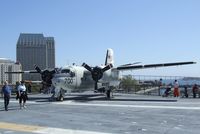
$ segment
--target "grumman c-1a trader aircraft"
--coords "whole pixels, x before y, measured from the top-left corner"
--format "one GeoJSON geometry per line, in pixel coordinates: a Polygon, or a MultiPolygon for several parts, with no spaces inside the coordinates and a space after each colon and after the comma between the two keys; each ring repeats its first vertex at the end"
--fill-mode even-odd
{"type": "Polygon", "coordinates": [[[55,88],[55,93],[54,97],[56,97],[58,101],[59,100],[63,100],[66,91],[68,93],[72,91],[78,91],[82,90],[82,91],[95,88],[93,89],[96,91],[105,91],[108,98],[110,98],[110,92],[112,88],[119,84],[119,72],[121,71],[138,69],[153,68],[161,67],[174,66],[180,65],[195,64],[195,62],[181,62],[171,63],[155,64],[141,65],[137,65],[140,63],[126,64],[117,67],[113,67],[114,63],[114,57],[113,59],[114,54],[112,49],[108,49],[107,52],[106,56],[105,65],[101,66],[92,67],[84,63],[80,66],[74,65],[70,66],[66,66],[62,68],[50,70],[42,70],[37,66],[35,66],[35,70],[33,71],[10,72],[5,72],[8,73],[40,73],[41,75],[42,81],[47,87],[51,87],[55,88]]]}

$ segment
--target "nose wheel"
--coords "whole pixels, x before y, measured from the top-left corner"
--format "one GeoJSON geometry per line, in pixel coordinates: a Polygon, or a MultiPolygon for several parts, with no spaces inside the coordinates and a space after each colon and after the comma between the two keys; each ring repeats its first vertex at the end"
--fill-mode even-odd
{"type": "Polygon", "coordinates": [[[57,101],[63,101],[64,100],[64,96],[65,94],[64,90],[60,90],[58,97],[57,96],[57,101]]]}
{"type": "Polygon", "coordinates": [[[63,101],[64,99],[64,98],[61,94],[57,99],[57,101],[63,101]]]}
{"type": "Polygon", "coordinates": [[[57,98],[56,100],[59,101],[63,101],[64,99],[63,95],[61,93],[57,98]]]}

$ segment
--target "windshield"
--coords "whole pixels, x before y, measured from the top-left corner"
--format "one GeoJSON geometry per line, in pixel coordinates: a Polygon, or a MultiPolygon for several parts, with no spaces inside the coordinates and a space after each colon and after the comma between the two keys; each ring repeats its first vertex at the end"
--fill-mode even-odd
{"type": "Polygon", "coordinates": [[[76,74],[69,69],[63,69],[62,68],[61,73],[69,74],[71,76],[69,77],[74,77],[75,75],[76,74]]]}

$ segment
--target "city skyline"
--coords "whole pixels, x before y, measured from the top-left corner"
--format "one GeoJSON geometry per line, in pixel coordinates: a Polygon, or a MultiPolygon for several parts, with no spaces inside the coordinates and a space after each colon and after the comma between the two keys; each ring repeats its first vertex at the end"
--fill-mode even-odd
{"type": "Polygon", "coordinates": [[[135,74],[166,75],[195,76],[200,77],[200,64],[199,66],[200,57],[199,53],[200,47],[200,25],[200,20],[198,16],[200,12],[199,6],[200,2],[194,0],[188,1],[184,0],[171,1],[160,1],[156,0],[151,2],[147,0],[138,1],[126,0],[128,1],[114,0],[107,1],[105,0],[99,0],[95,1],[89,0],[83,1],[79,0],[73,1],[48,1],[48,2],[36,0],[27,1],[23,0],[15,2],[15,1],[8,0],[3,2],[0,6],[0,13],[2,17],[0,24],[1,29],[0,34],[1,38],[0,45],[1,52],[0,57],[16,60],[16,43],[20,33],[41,33],[45,36],[52,36],[55,38],[56,62],[56,66],[59,67],[74,63],[80,65],[84,62],[94,66],[103,64],[105,59],[106,49],[111,47],[114,51],[115,63],[116,66],[128,63],[139,62],[144,64],[189,61],[194,61],[198,64],[184,66],[155,69],[137,70],[126,73],[135,74]]]}

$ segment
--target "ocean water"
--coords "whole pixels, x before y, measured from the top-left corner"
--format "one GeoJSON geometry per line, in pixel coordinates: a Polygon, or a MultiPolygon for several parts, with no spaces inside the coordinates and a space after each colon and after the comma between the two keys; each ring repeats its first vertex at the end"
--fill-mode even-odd
{"type": "MultiPolygon", "coordinates": [[[[181,85],[194,85],[195,84],[200,85],[200,80],[189,80],[177,79],[177,80],[180,86],[181,85]]],[[[174,83],[174,80],[166,79],[167,80],[162,80],[162,83],[167,84],[165,85],[172,84],[174,83]]]]}

